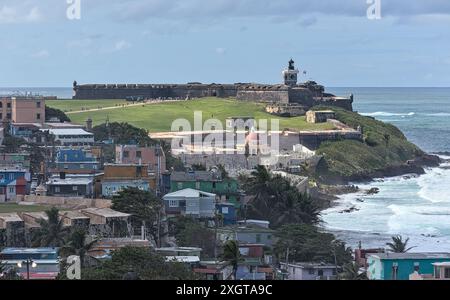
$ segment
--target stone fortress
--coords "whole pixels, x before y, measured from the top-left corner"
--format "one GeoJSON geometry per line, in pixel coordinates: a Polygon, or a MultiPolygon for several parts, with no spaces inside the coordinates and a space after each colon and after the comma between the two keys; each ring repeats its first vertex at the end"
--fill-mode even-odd
{"type": "Polygon", "coordinates": [[[353,95],[346,97],[339,97],[325,92],[325,88],[313,81],[308,81],[304,83],[298,83],[298,75],[300,71],[296,69],[294,61],[291,59],[288,66],[283,72],[283,84],[272,85],[264,84],[246,83],[224,84],[204,84],[196,82],[185,84],[92,84],[78,85],[76,80],[73,85],[74,94],[73,99],[133,99],[146,100],[150,99],[169,100],[184,100],[207,97],[232,98],[242,101],[250,101],[267,103],[266,111],[273,114],[287,116],[294,116],[303,115],[312,107],[318,105],[336,106],[352,111],[353,95]]]}

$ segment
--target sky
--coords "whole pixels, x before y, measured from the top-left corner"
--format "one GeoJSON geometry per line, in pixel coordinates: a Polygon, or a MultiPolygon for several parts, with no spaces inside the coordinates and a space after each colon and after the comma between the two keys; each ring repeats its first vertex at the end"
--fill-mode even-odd
{"type": "Polygon", "coordinates": [[[282,81],[281,73],[290,58],[294,59],[298,68],[306,73],[299,80],[314,80],[328,87],[405,86],[450,86],[450,1],[446,0],[0,0],[0,87],[70,87],[75,79],[79,83],[181,83],[191,82],[216,83],[254,82],[275,84],[282,81]],[[381,19],[369,19],[367,13],[371,1],[381,1],[381,19]],[[79,1],[81,10],[67,10],[77,6],[79,1]]]}

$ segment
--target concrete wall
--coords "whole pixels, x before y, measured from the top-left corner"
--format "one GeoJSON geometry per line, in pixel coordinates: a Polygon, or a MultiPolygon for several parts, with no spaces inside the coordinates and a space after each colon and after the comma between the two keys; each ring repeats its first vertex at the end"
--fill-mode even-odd
{"type": "Polygon", "coordinates": [[[283,89],[274,91],[262,90],[256,89],[254,90],[248,89],[244,90],[238,90],[236,98],[238,99],[236,100],[245,101],[268,102],[289,104],[289,93],[287,89],[283,89]]]}
{"type": "Polygon", "coordinates": [[[13,97],[12,102],[12,121],[16,123],[41,123],[41,124],[45,122],[45,99],[26,99],[20,98],[14,99],[13,97]]]}
{"type": "Polygon", "coordinates": [[[74,99],[124,99],[131,96],[138,97],[142,97],[148,99],[181,99],[207,97],[236,97],[237,85],[217,84],[137,84],[131,84],[107,85],[99,84],[97,85],[78,85],[74,87],[74,99]]]}
{"type": "Polygon", "coordinates": [[[30,202],[43,205],[58,206],[81,206],[101,208],[110,208],[112,204],[111,200],[101,199],[90,199],[75,197],[61,197],[41,196],[27,195],[24,199],[25,202],[30,202]]]}

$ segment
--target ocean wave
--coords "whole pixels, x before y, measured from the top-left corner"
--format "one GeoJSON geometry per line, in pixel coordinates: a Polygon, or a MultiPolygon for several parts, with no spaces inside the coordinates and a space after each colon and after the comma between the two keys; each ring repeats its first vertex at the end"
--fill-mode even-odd
{"type": "Polygon", "coordinates": [[[433,203],[441,203],[450,202],[450,192],[447,187],[450,186],[450,170],[438,168],[435,168],[430,170],[424,175],[418,178],[417,182],[420,188],[418,192],[418,196],[433,203]]]}
{"type": "Polygon", "coordinates": [[[449,117],[450,115],[450,113],[427,113],[423,115],[429,116],[442,117],[449,117]]]}
{"type": "Polygon", "coordinates": [[[381,112],[362,113],[361,114],[365,116],[380,117],[384,117],[399,116],[404,117],[409,116],[413,116],[417,113],[413,112],[405,113],[399,113],[383,112],[379,111],[381,112]]]}

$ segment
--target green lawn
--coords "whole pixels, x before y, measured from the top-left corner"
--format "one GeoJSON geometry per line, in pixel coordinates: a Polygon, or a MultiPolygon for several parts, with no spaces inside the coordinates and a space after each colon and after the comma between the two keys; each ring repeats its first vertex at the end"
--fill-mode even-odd
{"type": "Polygon", "coordinates": [[[49,208],[45,206],[31,205],[20,205],[13,203],[1,203],[0,206],[0,213],[11,213],[18,212],[16,213],[23,212],[40,212],[44,211],[48,209],[49,208]]]}
{"type": "Polygon", "coordinates": [[[125,100],[47,100],[46,103],[47,106],[61,110],[65,112],[78,111],[85,109],[96,109],[99,107],[105,108],[108,107],[114,107],[118,105],[130,103],[125,100]]]}
{"type": "MultiPolygon", "coordinates": [[[[127,122],[135,126],[146,129],[152,132],[161,132],[170,131],[172,123],[175,119],[184,118],[191,122],[191,126],[193,126],[194,111],[201,111],[203,114],[203,122],[211,118],[220,119],[223,123],[227,117],[236,116],[249,116],[259,119],[280,119],[280,129],[290,128],[301,130],[308,130],[331,129],[334,127],[328,123],[320,124],[311,124],[307,123],[305,117],[287,118],[281,118],[272,116],[264,111],[264,104],[258,103],[237,101],[232,99],[202,98],[203,99],[178,102],[170,102],[108,110],[77,113],[68,115],[72,121],[83,124],[88,117],[92,118],[94,125],[104,123],[109,116],[110,122],[127,122]]],[[[103,102],[103,100],[92,101],[92,106],[95,107],[103,102]]],[[[79,100],[69,101],[70,104],[79,100]]],[[[68,106],[65,108],[69,109],[72,107],[68,106]]]]}

